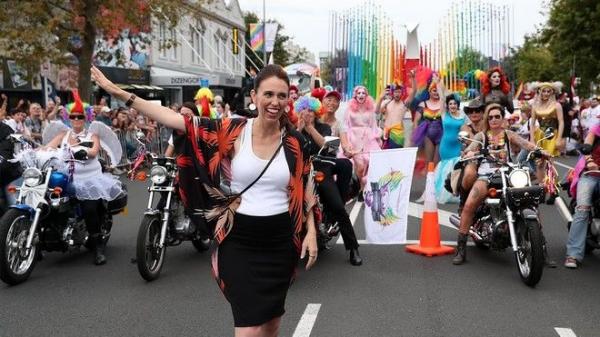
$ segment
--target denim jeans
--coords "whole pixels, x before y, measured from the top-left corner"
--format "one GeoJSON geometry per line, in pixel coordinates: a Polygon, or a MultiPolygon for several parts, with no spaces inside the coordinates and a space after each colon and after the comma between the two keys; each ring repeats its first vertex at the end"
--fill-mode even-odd
{"type": "Polygon", "coordinates": [[[588,224],[594,193],[598,191],[600,186],[600,177],[588,176],[582,176],[579,181],[577,187],[577,206],[570,229],[567,244],[567,256],[572,257],[582,262],[584,256],[587,231],[588,224]],[[586,209],[582,209],[581,206],[587,206],[586,209]]]}
{"type": "Polygon", "coordinates": [[[536,168],[535,160],[533,159],[529,161],[526,160],[529,153],[530,152],[524,149],[521,149],[521,150],[517,157],[517,162],[523,164],[523,165],[527,164],[530,170],[530,174],[535,175],[537,169],[536,168]]]}

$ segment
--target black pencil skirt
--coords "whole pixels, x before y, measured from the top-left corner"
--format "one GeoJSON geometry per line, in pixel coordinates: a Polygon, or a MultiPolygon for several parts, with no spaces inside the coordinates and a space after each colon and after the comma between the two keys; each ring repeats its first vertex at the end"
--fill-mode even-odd
{"type": "Polygon", "coordinates": [[[236,214],[231,232],[219,246],[215,256],[218,260],[216,268],[219,284],[232,309],[235,327],[245,327],[261,325],[284,314],[284,308],[287,292],[293,278],[299,257],[293,242],[293,228],[290,214],[286,213],[270,216],[251,216],[240,214],[236,214]]]}

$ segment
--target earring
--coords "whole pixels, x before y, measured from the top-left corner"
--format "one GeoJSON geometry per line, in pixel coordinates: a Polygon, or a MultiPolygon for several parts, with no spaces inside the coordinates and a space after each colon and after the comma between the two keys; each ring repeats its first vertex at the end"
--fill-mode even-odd
{"type": "Polygon", "coordinates": [[[250,103],[248,107],[248,109],[252,111],[256,110],[257,107],[256,106],[254,103],[250,103]]]}
{"type": "Polygon", "coordinates": [[[289,113],[290,109],[289,105],[288,107],[287,105],[284,109],[285,112],[288,113],[289,113]]]}

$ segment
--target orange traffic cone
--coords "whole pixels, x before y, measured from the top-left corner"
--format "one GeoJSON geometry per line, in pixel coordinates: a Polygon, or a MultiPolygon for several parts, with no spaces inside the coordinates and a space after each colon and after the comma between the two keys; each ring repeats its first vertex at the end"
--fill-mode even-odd
{"type": "Polygon", "coordinates": [[[441,246],[437,204],[434,191],[434,175],[435,165],[433,162],[429,162],[426,184],[424,202],[424,208],[421,227],[420,237],[420,241],[418,245],[410,245],[406,246],[406,251],[431,257],[432,256],[436,256],[450,254],[454,253],[454,248],[447,246],[441,246]]]}

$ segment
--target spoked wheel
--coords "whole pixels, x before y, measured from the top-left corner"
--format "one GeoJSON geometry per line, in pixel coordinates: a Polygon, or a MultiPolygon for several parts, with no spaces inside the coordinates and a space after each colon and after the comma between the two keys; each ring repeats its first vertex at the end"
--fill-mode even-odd
{"type": "Polygon", "coordinates": [[[543,242],[540,224],[535,220],[526,220],[516,229],[518,249],[515,254],[519,273],[522,280],[528,286],[533,287],[540,281],[542,274],[544,265],[543,242]]]}
{"type": "Polygon", "coordinates": [[[140,226],[138,234],[136,252],[136,258],[139,272],[144,279],[148,281],[152,281],[158,278],[160,275],[163,264],[166,251],[166,244],[161,248],[159,247],[162,223],[159,216],[145,215],[140,226]]]}
{"type": "Polygon", "coordinates": [[[28,251],[25,247],[31,226],[31,220],[29,216],[26,212],[15,209],[9,209],[0,220],[0,279],[6,283],[12,285],[18,284],[27,280],[34,268],[36,261],[36,256],[37,248],[34,244],[28,251]]]}

